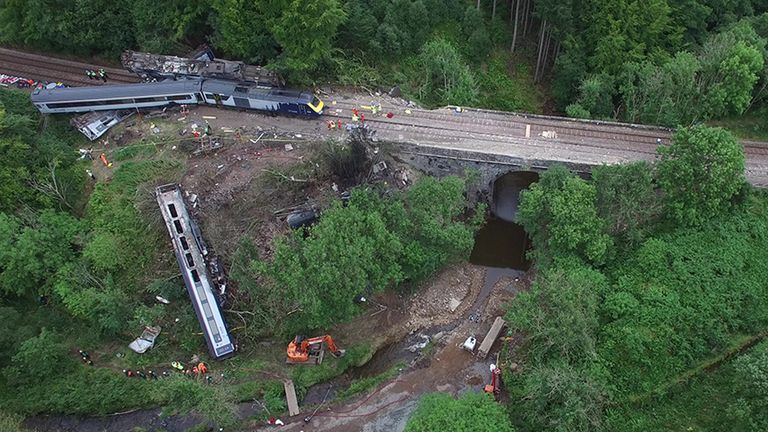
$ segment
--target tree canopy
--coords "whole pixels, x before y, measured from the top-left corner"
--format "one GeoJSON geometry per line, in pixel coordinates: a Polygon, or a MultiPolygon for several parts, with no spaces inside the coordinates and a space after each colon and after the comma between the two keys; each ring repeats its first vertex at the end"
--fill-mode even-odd
{"type": "MultiPolygon", "coordinates": [[[[282,307],[295,312],[290,321],[300,323],[301,329],[317,329],[354,316],[359,310],[353,299],[359,295],[367,296],[407,280],[422,280],[450,260],[468,256],[472,246],[474,229],[458,219],[464,211],[464,181],[454,176],[441,180],[430,178],[420,179],[408,190],[396,196],[382,197],[378,191],[371,189],[354,189],[347,207],[338,202],[324,212],[319,222],[306,233],[299,231],[276,242],[274,258],[271,262],[256,264],[255,269],[267,276],[277,291],[283,292],[282,307]]],[[[296,328],[288,323],[283,323],[289,328],[296,328]]]]}
{"type": "Polygon", "coordinates": [[[662,159],[658,165],[659,183],[665,194],[670,215],[679,225],[699,225],[713,216],[730,207],[731,200],[744,185],[744,151],[733,135],[724,129],[716,128],[695,127],[691,129],[682,129],[677,131],[670,145],[658,148],[662,159]]]}
{"type": "Polygon", "coordinates": [[[605,221],[599,217],[595,204],[596,190],[594,186],[575,176],[564,167],[556,165],[547,170],[536,183],[521,193],[518,220],[531,236],[537,257],[546,261],[554,256],[572,253],[592,262],[601,263],[606,259],[611,240],[605,232],[605,221]]]}

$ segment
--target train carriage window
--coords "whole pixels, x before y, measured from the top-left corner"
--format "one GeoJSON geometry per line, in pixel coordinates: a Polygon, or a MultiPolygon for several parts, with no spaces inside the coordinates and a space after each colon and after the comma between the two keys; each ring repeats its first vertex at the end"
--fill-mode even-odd
{"type": "Polygon", "coordinates": [[[185,237],[183,236],[182,235],[179,239],[181,243],[182,247],[185,251],[188,250],[189,250],[189,245],[185,237]]]}
{"type": "Polygon", "coordinates": [[[115,99],[113,100],[97,100],[85,101],[71,102],[49,103],[48,106],[53,109],[64,108],[83,107],[92,106],[115,105],[134,104],[133,99],[115,99]]]}
{"type": "Polygon", "coordinates": [[[182,226],[179,220],[174,220],[174,225],[176,230],[178,234],[182,234],[184,231],[182,226]]]}
{"type": "Polygon", "coordinates": [[[176,210],[175,205],[171,203],[172,204],[168,204],[168,208],[172,217],[174,218],[178,218],[178,214],[176,210]]]}
{"type": "Polygon", "coordinates": [[[197,270],[192,270],[191,272],[192,278],[195,283],[199,283],[200,282],[200,278],[198,273],[197,270]]]}
{"type": "Polygon", "coordinates": [[[191,253],[186,253],[185,256],[188,266],[191,268],[195,267],[195,263],[191,253]]]}
{"type": "Polygon", "coordinates": [[[208,99],[214,99],[214,95],[211,93],[205,93],[205,97],[208,99]]]}
{"type": "Polygon", "coordinates": [[[246,93],[248,92],[248,88],[246,87],[237,86],[234,90],[235,92],[246,93]]]}
{"type": "Polygon", "coordinates": [[[173,100],[171,101],[180,100],[187,100],[192,98],[194,97],[190,94],[186,94],[182,95],[175,95],[169,96],[168,95],[167,100],[173,100]]]}

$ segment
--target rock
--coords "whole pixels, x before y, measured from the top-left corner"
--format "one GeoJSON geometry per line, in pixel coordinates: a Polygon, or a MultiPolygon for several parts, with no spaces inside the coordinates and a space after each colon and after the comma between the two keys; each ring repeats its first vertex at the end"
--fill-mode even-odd
{"type": "Polygon", "coordinates": [[[458,307],[461,303],[460,300],[459,300],[455,298],[451,298],[449,301],[449,308],[451,312],[454,312],[458,307]]]}
{"type": "Polygon", "coordinates": [[[433,340],[437,341],[437,340],[441,339],[444,335],[444,332],[442,331],[440,331],[433,336],[433,340]]]}
{"type": "Polygon", "coordinates": [[[389,90],[388,95],[391,97],[400,97],[402,94],[401,90],[399,86],[394,86],[389,90]]]}

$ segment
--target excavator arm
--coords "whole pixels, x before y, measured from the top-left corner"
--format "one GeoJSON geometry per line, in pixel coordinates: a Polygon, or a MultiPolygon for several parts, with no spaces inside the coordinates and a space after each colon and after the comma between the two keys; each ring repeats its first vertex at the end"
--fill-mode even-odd
{"type": "Polygon", "coordinates": [[[294,340],[289,343],[287,350],[287,361],[290,363],[303,363],[308,361],[311,356],[318,356],[322,349],[322,344],[325,343],[334,356],[339,357],[344,355],[344,350],[339,349],[330,335],[325,335],[320,337],[310,338],[306,338],[302,336],[297,336],[294,340]]]}

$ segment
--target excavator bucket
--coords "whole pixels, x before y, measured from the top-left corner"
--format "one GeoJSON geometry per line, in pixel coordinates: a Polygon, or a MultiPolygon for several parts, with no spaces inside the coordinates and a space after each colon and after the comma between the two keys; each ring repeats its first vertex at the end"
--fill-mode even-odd
{"type": "Polygon", "coordinates": [[[337,358],[344,357],[346,353],[346,350],[342,349],[340,349],[335,352],[332,352],[332,355],[337,358]]]}

